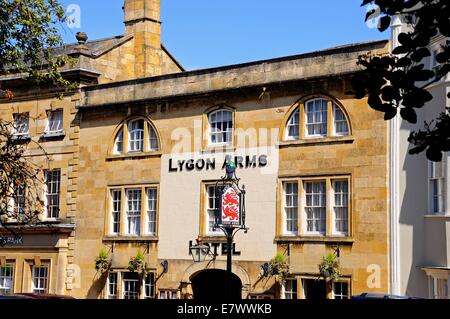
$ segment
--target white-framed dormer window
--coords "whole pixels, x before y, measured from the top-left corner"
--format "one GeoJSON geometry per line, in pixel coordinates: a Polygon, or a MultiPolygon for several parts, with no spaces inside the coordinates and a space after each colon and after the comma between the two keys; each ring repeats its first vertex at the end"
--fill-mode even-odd
{"type": "Polygon", "coordinates": [[[316,235],[325,235],[326,231],[326,181],[314,181],[308,182],[308,181],[304,183],[305,193],[305,209],[306,231],[307,234],[316,235]]]}
{"type": "Polygon", "coordinates": [[[23,113],[19,114],[14,114],[13,133],[14,136],[19,137],[25,137],[29,135],[29,113],[23,113]]]}
{"type": "Polygon", "coordinates": [[[205,218],[206,222],[206,234],[209,236],[218,236],[223,234],[219,228],[214,230],[216,211],[218,210],[217,203],[218,205],[219,188],[214,185],[206,185],[206,210],[205,214],[206,214],[205,218]]]}
{"type": "Polygon", "coordinates": [[[288,122],[286,130],[286,135],[285,139],[288,140],[294,140],[299,139],[300,135],[300,112],[298,108],[292,115],[288,122]]]}
{"type": "Polygon", "coordinates": [[[334,197],[333,204],[333,214],[334,224],[333,233],[338,235],[348,236],[348,204],[349,200],[348,195],[349,195],[348,184],[348,180],[336,180],[332,182],[333,188],[334,197]]]}
{"type": "Polygon", "coordinates": [[[45,134],[50,135],[58,135],[63,133],[63,110],[55,110],[53,111],[49,111],[48,116],[48,125],[45,134]]]}
{"type": "Polygon", "coordinates": [[[334,124],[334,135],[337,136],[344,136],[349,135],[349,131],[348,122],[346,117],[344,113],[340,107],[334,104],[333,103],[334,124]]]}
{"type": "Polygon", "coordinates": [[[289,235],[298,235],[298,181],[292,182],[283,182],[283,214],[284,212],[283,221],[284,219],[283,226],[283,230],[284,234],[289,235]]]}
{"type": "Polygon", "coordinates": [[[221,109],[211,113],[208,117],[209,123],[209,145],[215,146],[226,145],[232,144],[233,134],[233,113],[228,110],[221,109]]]}
{"type": "Polygon", "coordinates": [[[428,161],[429,195],[429,212],[432,214],[441,214],[445,213],[446,209],[445,205],[446,197],[446,155],[444,155],[441,162],[436,162],[428,161]]]}
{"type": "Polygon", "coordinates": [[[305,102],[305,120],[306,126],[305,137],[322,137],[327,135],[327,127],[328,105],[328,100],[324,99],[315,99],[305,102]]]}
{"type": "Polygon", "coordinates": [[[129,122],[128,126],[129,134],[129,151],[132,152],[143,152],[144,150],[144,121],[142,120],[134,120],[129,122]]]}

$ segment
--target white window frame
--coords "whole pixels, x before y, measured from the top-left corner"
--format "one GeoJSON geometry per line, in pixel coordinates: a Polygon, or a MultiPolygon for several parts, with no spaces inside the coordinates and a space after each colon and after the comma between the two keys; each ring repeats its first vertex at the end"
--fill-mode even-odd
{"type": "Polygon", "coordinates": [[[146,234],[152,236],[157,236],[158,204],[158,187],[147,187],[146,190],[146,234]]]}
{"type": "Polygon", "coordinates": [[[25,137],[29,136],[29,114],[30,113],[27,112],[23,113],[18,113],[13,115],[14,119],[13,135],[17,137],[25,137]]]}
{"type": "Polygon", "coordinates": [[[156,130],[152,124],[148,123],[148,140],[149,145],[148,146],[149,152],[155,152],[159,151],[159,139],[156,130]]]}
{"type": "Polygon", "coordinates": [[[117,134],[114,143],[114,154],[118,155],[124,153],[124,131],[123,127],[122,127],[117,134]]]}
{"type": "Polygon", "coordinates": [[[298,299],[298,280],[295,278],[291,278],[285,280],[282,286],[282,295],[283,299],[294,300],[294,299],[298,299]]]}
{"type": "Polygon", "coordinates": [[[128,122],[128,152],[131,153],[137,153],[144,152],[145,148],[145,121],[142,119],[136,119],[128,122]],[[133,128],[133,126],[136,122],[139,127],[141,123],[142,124],[142,128],[138,127],[137,128],[133,128]]]}
{"type": "Polygon", "coordinates": [[[14,265],[10,263],[6,263],[6,265],[2,266],[0,266],[0,295],[10,295],[14,293],[14,278],[15,272],[14,265]],[[6,274],[7,270],[10,270],[9,274],[6,274]]]}
{"type": "Polygon", "coordinates": [[[123,272],[122,275],[122,299],[132,300],[139,299],[140,299],[141,294],[138,288],[139,288],[139,277],[137,273],[127,272],[123,272]],[[135,292],[130,290],[130,291],[126,290],[127,285],[131,285],[127,287],[131,287],[132,284],[136,288],[137,288],[135,292]],[[135,294],[136,298],[124,298],[127,294],[134,297],[135,294]],[[136,276],[136,278],[134,278],[126,279],[126,276],[136,276]]]}
{"type": "Polygon", "coordinates": [[[313,138],[326,137],[328,134],[328,106],[329,100],[322,98],[316,98],[306,101],[304,104],[304,110],[305,126],[304,124],[305,136],[307,138],[313,138]],[[325,125],[325,133],[316,133],[310,134],[308,128],[311,124],[314,127],[318,125],[325,125]],[[325,110],[317,111],[316,108],[316,101],[321,101],[321,106],[322,108],[325,101],[325,110]],[[322,119],[322,122],[318,122],[316,116],[321,113],[323,114],[320,116],[323,116],[325,112],[325,119],[322,119]],[[313,113],[313,121],[311,122],[308,121],[308,113],[313,113]],[[312,104],[314,108],[312,112],[308,112],[308,107],[312,104]]]}
{"type": "Polygon", "coordinates": [[[162,289],[161,288],[158,292],[158,299],[162,299],[171,300],[179,299],[178,296],[178,290],[162,289]],[[160,298],[163,296],[164,296],[164,298],[160,298]],[[175,299],[174,297],[175,295],[175,299]],[[171,298],[168,298],[169,297],[171,298]]]}
{"type": "Polygon", "coordinates": [[[43,294],[48,293],[49,289],[49,265],[42,265],[38,267],[37,267],[33,265],[31,267],[32,281],[31,279],[32,288],[32,292],[34,293],[43,294]],[[44,273],[36,273],[39,271],[37,270],[44,271],[44,273]],[[41,279],[44,283],[44,285],[41,285],[41,279]]]}
{"type": "Polygon", "coordinates": [[[346,115],[342,109],[337,105],[334,103],[332,103],[333,111],[333,132],[334,136],[348,136],[350,133],[349,122],[346,115]],[[345,123],[345,125],[347,129],[345,132],[337,132],[337,125],[339,123],[345,123]],[[343,117],[343,119],[337,120],[337,116],[336,115],[337,111],[341,113],[343,117]]]}
{"type": "Polygon", "coordinates": [[[64,121],[64,113],[62,109],[58,109],[60,110],[53,110],[48,112],[48,124],[46,129],[45,134],[50,135],[58,135],[63,134],[64,130],[63,119],[64,121]],[[60,116],[60,118],[55,118],[56,115],[60,116]]]}
{"type": "Polygon", "coordinates": [[[215,184],[206,184],[205,187],[206,196],[205,199],[205,208],[203,213],[205,217],[205,234],[208,236],[222,236],[223,232],[219,229],[212,231],[212,227],[211,227],[214,223],[215,221],[215,217],[214,213],[218,208],[214,206],[217,204],[217,197],[215,197],[215,195],[219,196],[217,189],[215,184]],[[216,189],[215,194],[213,198],[214,207],[210,207],[210,198],[211,200],[210,193],[210,189],[216,189]]]}
{"type": "Polygon", "coordinates": [[[144,278],[143,289],[143,295],[144,299],[155,299],[156,297],[156,288],[155,277],[155,273],[151,272],[152,273],[148,273],[146,277],[144,278]],[[150,294],[149,296],[148,292],[153,292],[153,294],[150,294]],[[147,279],[150,279],[150,283],[147,282],[147,279]]]}
{"type": "Polygon", "coordinates": [[[126,205],[125,214],[126,218],[125,223],[126,224],[125,233],[128,236],[141,236],[142,210],[142,188],[127,188],[126,191],[126,205]],[[136,220],[134,229],[137,231],[132,232],[130,226],[131,228],[130,221],[132,219],[136,220]],[[139,198],[129,198],[133,193],[139,194],[139,198]]]}
{"type": "Polygon", "coordinates": [[[122,190],[120,189],[111,189],[110,192],[110,229],[109,231],[111,235],[120,235],[121,223],[122,201],[122,190]],[[115,228],[118,224],[118,229],[116,232],[115,228]],[[118,195],[118,197],[115,196],[118,195]]]}
{"type": "MultiPolygon", "coordinates": [[[[322,180],[304,180],[303,183],[304,192],[302,203],[303,201],[303,208],[302,221],[304,228],[305,235],[322,236],[326,236],[327,222],[327,196],[330,196],[327,193],[326,180],[324,179],[322,180]],[[324,227],[323,231],[312,230],[308,230],[308,209],[325,209],[325,218],[319,220],[323,220],[322,225],[326,226],[324,227]],[[314,204],[314,196],[319,196],[323,193],[314,193],[314,189],[312,193],[308,193],[307,188],[307,184],[317,184],[319,183],[324,184],[325,188],[324,190],[325,202],[325,206],[319,206],[314,204]],[[311,194],[313,202],[313,205],[309,206],[307,204],[307,198],[308,194],[311,194]]],[[[313,221],[317,218],[314,218],[313,220],[313,221]]]]}
{"type": "Polygon", "coordinates": [[[285,140],[289,141],[290,140],[296,140],[300,139],[300,133],[301,129],[300,124],[300,108],[297,108],[292,114],[286,126],[285,136],[285,140]],[[296,128],[297,130],[297,135],[291,135],[290,132],[290,128],[296,128]]]}
{"type": "Polygon", "coordinates": [[[46,213],[45,218],[49,220],[55,220],[60,218],[61,202],[61,169],[55,169],[53,170],[48,170],[44,171],[45,177],[45,194],[44,198],[45,210],[46,213]],[[54,181],[54,173],[58,177],[54,181]],[[51,181],[49,181],[49,174],[51,174],[51,181]],[[52,187],[55,183],[57,186],[52,187]],[[56,214],[54,211],[56,208],[56,214]],[[57,205],[54,203],[57,202],[57,205]],[[50,197],[52,200],[50,201],[50,197]]]}
{"type": "Polygon", "coordinates": [[[233,142],[234,126],[233,112],[227,109],[219,109],[210,113],[208,116],[208,146],[219,146],[232,145],[233,142]],[[218,131],[213,131],[213,125],[219,125],[223,128],[216,130],[218,131]],[[218,141],[221,134],[222,136],[222,142],[214,141],[212,137],[215,136],[218,141]],[[230,116],[232,118],[229,120],[225,120],[225,114],[230,116]],[[221,117],[220,121],[218,118],[219,114],[221,117]]]}
{"type": "Polygon", "coordinates": [[[299,233],[298,225],[299,219],[299,205],[300,201],[299,194],[299,186],[297,180],[293,181],[285,180],[287,181],[283,181],[283,205],[282,210],[283,217],[282,215],[283,223],[283,235],[297,236],[299,233]],[[288,223],[288,210],[294,210],[294,218],[290,218],[295,222],[294,230],[289,230],[288,223]],[[293,188],[292,190],[293,192],[287,194],[287,185],[297,186],[297,190],[296,195],[293,188]],[[292,205],[288,206],[287,203],[287,196],[292,197],[292,205]],[[295,195],[297,201],[295,206],[295,195]]]}
{"type": "Polygon", "coordinates": [[[450,299],[450,276],[440,275],[435,275],[430,274],[428,275],[429,293],[429,298],[434,299],[450,299]]]}
{"type": "Polygon", "coordinates": [[[114,271],[110,271],[108,275],[108,279],[106,287],[107,287],[106,298],[109,299],[118,299],[119,295],[118,296],[119,290],[118,291],[119,285],[119,273],[114,271]],[[113,276],[114,278],[115,276],[114,281],[111,281],[111,277],[113,276]],[[110,293],[113,291],[115,293],[110,293]]]}
{"type": "Polygon", "coordinates": [[[350,283],[346,281],[336,281],[338,282],[333,282],[332,293],[332,298],[335,299],[349,299],[350,297],[350,283]],[[345,294],[343,290],[343,285],[345,285],[347,286],[347,290],[345,294]],[[338,292],[337,291],[338,286],[340,286],[340,288],[338,292]]]}
{"type": "Polygon", "coordinates": [[[429,215],[446,215],[447,205],[447,154],[445,152],[441,162],[436,162],[428,161],[428,209],[429,215]],[[438,192],[434,193],[434,185],[438,186],[437,187],[437,191],[438,192]],[[435,207],[435,199],[437,199],[437,207],[435,207]]]}
{"type": "Polygon", "coordinates": [[[332,194],[330,194],[332,214],[332,231],[333,235],[347,237],[349,233],[349,229],[350,225],[349,220],[349,209],[350,203],[349,205],[350,200],[349,196],[350,192],[350,187],[348,179],[334,179],[331,181],[332,187],[332,194]],[[337,215],[337,209],[346,209],[346,219],[341,219],[347,224],[346,231],[339,231],[337,225],[338,220],[337,215]],[[347,184],[347,192],[337,191],[337,183],[343,183],[343,182],[347,184]],[[341,202],[346,198],[347,205],[343,205],[342,202],[338,207],[336,197],[341,195],[341,202]]]}

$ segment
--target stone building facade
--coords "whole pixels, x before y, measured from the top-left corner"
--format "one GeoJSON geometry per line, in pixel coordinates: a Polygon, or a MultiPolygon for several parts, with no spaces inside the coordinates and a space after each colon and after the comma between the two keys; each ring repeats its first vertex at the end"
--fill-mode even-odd
{"type": "MultiPolygon", "coordinates": [[[[52,223],[67,230],[58,245],[49,242],[45,248],[57,254],[51,262],[58,283],[49,285],[47,291],[68,294],[78,298],[191,298],[197,289],[222,290],[220,285],[226,265],[226,242],[224,236],[210,227],[214,210],[215,184],[224,174],[223,163],[230,159],[237,163],[237,174],[246,188],[247,231],[236,234],[232,269],[239,294],[244,298],[343,298],[363,292],[389,292],[388,145],[389,128],[382,115],[370,109],[365,100],[356,100],[349,93],[351,76],[360,69],[356,64],[358,56],[366,53],[383,54],[389,51],[389,41],[354,44],[306,54],[209,69],[186,72],[160,43],[159,0],[125,0],[126,35],[104,40],[82,42],[63,49],[78,59],[79,66],[65,72],[81,80],[80,90],[59,101],[27,88],[17,95],[18,100],[1,102],[1,117],[12,117],[12,113],[35,112],[45,124],[45,111],[63,109],[65,135],[42,146],[54,150],[52,168],[61,170],[61,213],[52,223]],[[330,289],[319,278],[318,264],[329,253],[339,254],[342,276],[330,289]],[[282,254],[290,266],[289,275],[283,283],[262,275],[261,267],[277,254],[282,254]],[[198,263],[193,261],[189,248],[196,239],[208,244],[216,255],[198,263]],[[143,254],[148,272],[143,278],[128,270],[129,260],[139,253],[143,254]],[[103,248],[112,260],[109,272],[101,273],[94,269],[95,258],[103,248]]],[[[21,257],[32,262],[51,258],[27,245],[0,249],[0,257],[15,265],[22,265],[21,257]]],[[[14,291],[29,291],[20,282],[24,277],[15,272],[14,291]]],[[[36,124],[36,131],[30,130],[30,138],[39,138],[46,126],[36,124]]],[[[41,238],[35,229],[30,238],[41,238]]]]}

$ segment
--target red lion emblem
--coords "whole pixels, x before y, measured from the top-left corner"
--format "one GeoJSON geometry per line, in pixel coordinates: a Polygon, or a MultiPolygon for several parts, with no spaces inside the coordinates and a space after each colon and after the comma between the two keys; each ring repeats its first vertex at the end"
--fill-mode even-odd
{"type": "Polygon", "coordinates": [[[230,187],[225,192],[222,197],[222,221],[239,221],[239,197],[235,190],[234,189],[230,187]]]}

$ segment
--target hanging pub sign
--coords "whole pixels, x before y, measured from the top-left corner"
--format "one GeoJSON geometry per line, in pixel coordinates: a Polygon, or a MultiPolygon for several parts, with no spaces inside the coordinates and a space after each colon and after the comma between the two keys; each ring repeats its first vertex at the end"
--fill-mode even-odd
{"type": "Polygon", "coordinates": [[[219,188],[218,204],[218,226],[227,227],[243,227],[245,218],[244,197],[244,193],[239,190],[233,184],[229,184],[219,188]]]}

